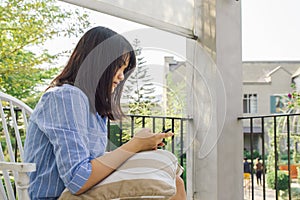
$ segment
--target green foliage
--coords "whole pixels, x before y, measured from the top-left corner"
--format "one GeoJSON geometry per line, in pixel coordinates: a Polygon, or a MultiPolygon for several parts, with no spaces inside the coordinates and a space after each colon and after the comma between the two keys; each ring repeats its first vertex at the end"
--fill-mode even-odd
{"type": "MultiPolygon", "coordinates": [[[[15,135],[16,131],[14,126],[13,125],[13,119],[10,113],[8,113],[4,111],[5,115],[5,120],[7,123],[6,122],[8,132],[10,137],[10,141],[14,152],[17,142],[15,135]]],[[[17,120],[17,123],[18,131],[20,135],[23,146],[24,146],[25,138],[25,131],[24,120],[23,115],[21,111],[15,111],[15,116],[17,120]]],[[[11,161],[9,158],[8,149],[8,145],[6,142],[6,137],[4,133],[4,130],[3,123],[0,119],[0,142],[5,158],[3,158],[7,161],[11,161]]],[[[15,158],[17,161],[21,161],[19,151],[15,152],[15,158]]]]}
{"type": "MultiPolygon", "coordinates": [[[[253,150],[253,159],[260,158],[261,158],[261,157],[260,153],[256,150],[253,150]]],[[[244,158],[251,159],[251,152],[247,150],[244,150],[244,158]]]]}
{"type": "Polygon", "coordinates": [[[42,64],[48,63],[49,65],[55,61],[60,54],[50,54],[47,49],[43,48],[45,42],[59,36],[63,36],[68,37],[76,35],[83,32],[84,28],[89,26],[86,14],[82,14],[77,10],[68,10],[60,7],[56,0],[4,0],[0,2],[0,64],[0,90],[9,94],[17,98],[34,105],[35,101],[28,99],[31,97],[37,97],[36,87],[44,85],[47,80],[53,77],[58,71],[58,69],[49,69],[41,68],[42,64]]]}
{"type": "Polygon", "coordinates": [[[168,87],[167,90],[167,106],[166,111],[168,116],[173,116],[182,117],[184,114],[184,109],[186,106],[186,81],[185,79],[179,80],[175,80],[173,79],[173,75],[172,73],[168,73],[167,78],[167,83],[168,87]]]}
{"type": "Polygon", "coordinates": [[[298,182],[299,184],[300,182],[300,167],[297,167],[298,177],[297,176],[298,182]]]}
{"type": "Polygon", "coordinates": [[[287,103],[285,107],[286,110],[293,110],[300,107],[300,93],[297,91],[296,86],[294,83],[292,84],[291,85],[292,91],[287,95],[287,99],[288,99],[287,103]]]}
{"type": "Polygon", "coordinates": [[[268,153],[269,151],[268,157],[268,161],[267,170],[270,171],[275,171],[275,158],[278,163],[281,158],[282,154],[282,153],[280,150],[280,141],[282,141],[287,136],[282,132],[284,131],[283,129],[285,121],[285,117],[278,117],[277,120],[277,129],[276,139],[277,143],[276,147],[278,147],[275,149],[274,127],[274,124],[269,125],[268,133],[269,137],[269,142],[268,153]],[[275,156],[275,150],[277,153],[277,159],[275,156]]]}
{"type": "MultiPolygon", "coordinates": [[[[15,180],[13,176],[9,176],[11,184],[14,189],[15,186],[15,180]]],[[[4,176],[1,176],[1,180],[4,187],[5,192],[7,192],[6,186],[5,183],[4,176]]]]}
{"type": "MultiPolygon", "coordinates": [[[[296,151],[294,151],[292,156],[293,158],[294,163],[299,163],[300,161],[300,153],[296,151]]],[[[296,143],[295,145],[297,145],[296,143]]],[[[300,174],[300,171],[299,172],[300,174]]]]}
{"type": "MultiPolygon", "coordinates": [[[[289,179],[287,173],[283,171],[279,171],[278,169],[277,174],[277,182],[278,190],[284,190],[288,189],[289,183],[289,179]]],[[[268,187],[272,189],[276,189],[275,177],[275,173],[274,171],[267,173],[267,183],[268,187]]]]}
{"type": "MultiPolygon", "coordinates": [[[[291,199],[296,200],[300,200],[300,188],[292,187],[291,190],[291,199]]],[[[287,200],[289,199],[289,195],[288,190],[287,190],[283,192],[281,196],[281,197],[283,200],[287,200]]]]}
{"type": "MultiPolygon", "coordinates": [[[[281,160],[284,161],[288,161],[288,154],[286,153],[282,153],[281,156],[281,160]]],[[[291,150],[290,155],[291,157],[293,153],[293,152],[291,150]]]]}
{"type": "Polygon", "coordinates": [[[186,173],[187,169],[186,164],[186,154],[185,152],[182,156],[183,160],[183,166],[182,166],[184,169],[182,176],[182,179],[184,180],[185,188],[187,184],[186,181],[186,173]]]}
{"type": "Polygon", "coordinates": [[[113,150],[115,149],[120,146],[121,146],[120,135],[121,130],[117,124],[110,124],[110,132],[108,133],[109,135],[109,139],[110,145],[108,146],[111,148],[107,150],[109,151],[113,150]]]}
{"type": "MultiPolygon", "coordinates": [[[[296,152],[298,151],[292,150],[290,152],[290,163],[299,163],[300,159],[300,153],[296,152]]],[[[281,164],[287,164],[288,162],[288,154],[286,153],[282,153],[280,156],[281,160],[280,161],[281,164]]]]}
{"type": "MultiPolygon", "coordinates": [[[[8,148],[5,137],[6,136],[0,135],[0,141],[3,151],[4,155],[6,156],[3,158],[7,161],[11,161],[9,157],[8,148]]],[[[13,148],[15,147],[17,142],[15,136],[11,136],[10,139],[12,147],[13,148]]],[[[17,157],[15,159],[19,162],[21,162],[20,154],[21,153],[17,151],[17,157]]],[[[24,146],[25,139],[25,135],[22,135],[21,138],[21,140],[24,146]]],[[[14,148],[13,150],[15,150],[14,148]]]]}
{"type": "MultiPolygon", "coordinates": [[[[286,95],[287,102],[284,109],[286,113],[299,113],[300,109],[300,93],[298,88],[297,90],[295,83],[291,84],[292,91],[290,93],[286,95]]],[[[300,142],[300,138],[298,130],[298,127],[300,123],[299,116],[294,116],[293,119],[294,127],[291,127],[291,142],[289,143],[293,144],[294,149],[293,150],[293,154],[291,157],[293,158],[293,162],[296,163],[300,162],[300,154],[296,147],[297,147],[297,143],[299,143],[300,142]]]]}

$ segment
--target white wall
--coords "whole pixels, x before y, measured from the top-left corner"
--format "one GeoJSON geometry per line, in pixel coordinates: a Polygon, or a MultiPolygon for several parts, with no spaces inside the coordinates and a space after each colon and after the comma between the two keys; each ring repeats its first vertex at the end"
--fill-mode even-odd
{"type": "Polygon", "coordinates": [[[113,0],[115,1],[109,0],[60,0],[70,3],[105,13],[114,16],[129,20],[135,22],[154,27],[191,38],[196,37],[193,28],[195,23],[194,18],[194,0],[163,0],[165,1],[157,0],[113,0]]]}
{"type": "Polygon", "coordinates": [[[241,34],[241,24],[240,1],[215,0],[198,0],[195,4],[201,10],[197,18],[202,34],[198,41],[188,40],[187,45],[187,57],[191,64],[190,71],[190,85],[194,88],[190,91],[189,98],[190,112],[194,121],[190,124],[189,131],[190,146],[188,154],[188,199],[220,200],[234,200],[243,199],[242,165],[243,155],[243,139],[242,124],[236,118],[242,115],[242,107],[241,103],[242,89],[241,34]]]}

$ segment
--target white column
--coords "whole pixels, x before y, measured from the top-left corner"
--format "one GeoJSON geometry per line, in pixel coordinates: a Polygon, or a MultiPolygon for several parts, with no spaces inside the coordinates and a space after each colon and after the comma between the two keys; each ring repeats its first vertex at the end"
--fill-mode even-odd
{"type": "Polygon", "coordinates": [[[189,95],[189,112],[193,118],[193,122],[190,123],[189,130],[189,139],[190,147],[187,155],[188,167],[188,199],[230,200],[243,199],[243,178],[242,174],[243,144],[243,136],[242,125],[236,118],[242,114],[242,77],[241,32],[241,13],[240,2],[235,0],[195,0],[196,11],[196,19],[198,30],[194,31],[202,34],[197,41],[187,40],[187,58],[190,63],[189,72],[191,89],[189,95]]]}

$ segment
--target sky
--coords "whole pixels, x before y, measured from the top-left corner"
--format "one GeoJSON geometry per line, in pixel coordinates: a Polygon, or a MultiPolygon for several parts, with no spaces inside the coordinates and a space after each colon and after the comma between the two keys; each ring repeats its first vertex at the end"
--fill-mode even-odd
{"type": "Polygon", "coordinates": [[[249,61],[253,60],[260,61],[289,61],[296,60],[300,61],[300,0],[240,0],[242,5],[242,57],[243,61],[249,61]]]}

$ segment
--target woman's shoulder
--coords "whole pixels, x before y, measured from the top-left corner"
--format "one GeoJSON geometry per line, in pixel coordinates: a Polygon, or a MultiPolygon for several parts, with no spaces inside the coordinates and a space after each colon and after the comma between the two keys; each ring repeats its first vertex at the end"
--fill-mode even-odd
{"type": "Polygon", "coordinates": [[[78,87],[68,84],[64,84],[60,86],[55,86],[50,88],[45,92],[47,93],[51,92],[53,93],[68,92],[76,93],[80,93],[84,94],[82,90],[81,91],[78,87]]]}
{"type": "Polygon", "coordinates": [[[70,96],[74,98],[83,98],[87,100],[87,97],[84,92],[80,89],[78,87],[67,84],[63,84],[62,86],[56,86],[51,88],[47,90],[43,96],[45,97],[50,96],[70,96]]]}
{"type": "Polygon", "coordinates": [[[76,102],[82,102],[87,105],[89,101],[88,98],[83,91],[82,91],[78,88],[74,86],[66,84],[65,84],[61,86],[56,86],[48,89],[42,96],[37,105],[36,108],[39,107],[53,103],[59,103],[59,104],[63,102],[67,103],[76,102]]]}

